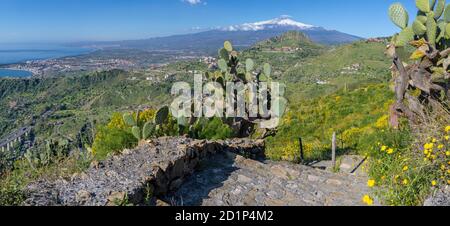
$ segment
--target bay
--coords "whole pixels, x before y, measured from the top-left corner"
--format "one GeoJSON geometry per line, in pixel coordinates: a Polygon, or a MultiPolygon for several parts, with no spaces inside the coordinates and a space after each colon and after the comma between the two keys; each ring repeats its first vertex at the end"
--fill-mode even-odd
{"type": "Polygon", "coordinates": [[[20,70],[2,69],[0,69],[0,77],[28,77],[32,76],[32,73],[28,71],[20,70]]]}

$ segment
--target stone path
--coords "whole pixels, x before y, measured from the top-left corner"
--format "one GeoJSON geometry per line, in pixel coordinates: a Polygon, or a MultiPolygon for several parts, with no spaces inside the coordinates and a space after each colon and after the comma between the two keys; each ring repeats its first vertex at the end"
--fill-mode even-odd
{"type": "Polygon", "coordinates": [[[26,205],[39,206],[94,206],[117,205],[122,203],[137,205],[162,205],[166,204],[188,206],[344,206],[363,205],[361,198],[369,192],[366,184],[367,178],[346,173],[337,174],[304,166],[281,162],[261,162],[241,157],[245,156],[260,159],[265,144],[261,141],[254,141],[246,139],[237,139],[218,142],[166,137],[153,140],[133,150],[126,150],[120,155],[114,156],[103,162],[94,164],[85,173],[54,181],[36,181],[28,186],[26,205]]]}
{"type": "Polygon", "coordinates": [[[229,153],[217,155],[202,164],[201,169],[184,183],[178,191],[161,198],[171,205],[177,205],[196,206],[200,205],[209,206],[354,206],[364,205],[361,201],[363,196],[369,192],[366,184],[367,178],[345,173],[337,174],[304,166],[287,163],[271,162],[262,163],[229,153]]]}

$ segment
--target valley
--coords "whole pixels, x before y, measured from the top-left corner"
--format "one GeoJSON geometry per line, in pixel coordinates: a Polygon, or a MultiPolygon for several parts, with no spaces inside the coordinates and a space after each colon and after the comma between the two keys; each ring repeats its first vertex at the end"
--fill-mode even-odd
{"type": "MultiPolygon", "coordinates": [[[[390,38],[361,39],[357,37],[297,22],[286,17],[273,20],[236,26],[194,34],[173,36],[146,40],[75,44],[80,46],[102,48],[89,54],[48,60],[32,61],[7,67],[34,72],[35,76],[28,78],[0,78],[0,144],[8,146],[0,152],[0,205],[259,205],[422,205],[431,193],[433,178],[422,176],[429,172],[439,174],[443,184],[448,177],[445,152],[439,163],[429,164],[410,160],[417,157],[414,133],[405,120],[398,120],[396,129],[392,127],[395,75],[391,69],[392,63],[385,53],[390,38]],[[263,117],[231,118],[176,117],[168,111],[174,97],[170,94],[174,82],[194,83],[194,74],[203,73],[203,80],[225,87],[225,82],[261,83],[277,81],[284,85],[282,115],[276,128],[259,128],[263,117]],[[351,157],[364,160],[357,167],[346,165],[351,157]],[[360,174],[345,171],[345,167],[354,167],[360,174]],[[384,189],[374,189],[378,185],[384,189]]],[[[446,143],[450,129],[437,127],[433,143],[446,143]]],[[[445,147],[441,144],[438,151],[443,152],[445,147]]]]}

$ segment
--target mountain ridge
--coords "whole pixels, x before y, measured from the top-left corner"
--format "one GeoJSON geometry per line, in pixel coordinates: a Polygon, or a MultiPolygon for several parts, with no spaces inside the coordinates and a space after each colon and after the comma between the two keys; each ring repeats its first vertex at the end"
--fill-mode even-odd
{"type": "Polygon", "coordinates": [[[305,34],[314,42],[325,45],[340,45],[360,40],[363,38],[334,30],[328,30],[324,28],[295,21],[284,16],[270,20],[253,23],[248,23],[213,29],[196,33],[175,35],[164,37],[157,37],[145,39],[104,42],[94,42],[72,43],[71,45],[87,47],[114,49],[142,49],[154,51],[175,51],[192,52],[206,54],[215,54],[217,49],[222,45],[224,40],[230,40],[239,49],[244,49],[252,46],[257,43],[280,35],[289,31],[299,31],[305,34]]]}

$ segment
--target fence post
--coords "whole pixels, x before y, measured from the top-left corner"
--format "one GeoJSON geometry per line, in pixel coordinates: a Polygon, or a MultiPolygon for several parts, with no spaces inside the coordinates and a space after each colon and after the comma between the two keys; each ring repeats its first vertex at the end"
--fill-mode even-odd
{"type": "Polygon", "coordinates": [[[336,132],[333,133],[332,142],[332,166],[334,170],[336,166],[336,132]]]}
{"type": "Polygon", "coordinates": [[[304,153],[302,139],[303,138],[299,137],[299,141],[300,153],[300,162],[303,163],[304,163],[304,153]]]}

